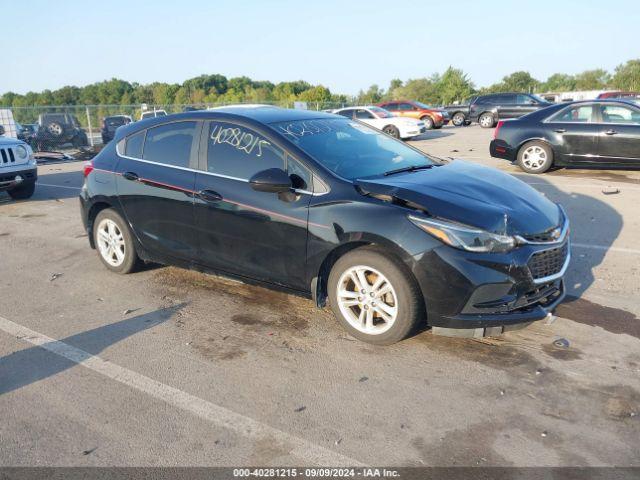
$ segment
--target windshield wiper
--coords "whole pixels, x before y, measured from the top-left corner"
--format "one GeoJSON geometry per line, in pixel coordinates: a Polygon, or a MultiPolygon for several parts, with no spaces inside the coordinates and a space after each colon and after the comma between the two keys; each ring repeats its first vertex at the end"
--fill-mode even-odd
{"type": "Polygon", "coordinates": [[[388,171],[384,173],[384,176],[387,176],[392,175],[397,173],[408,172],[412,172],[417,170],[428,169],[432,168],[435,165],[431,164],[426,164],[424,165],[414,165],[388,171]]]}

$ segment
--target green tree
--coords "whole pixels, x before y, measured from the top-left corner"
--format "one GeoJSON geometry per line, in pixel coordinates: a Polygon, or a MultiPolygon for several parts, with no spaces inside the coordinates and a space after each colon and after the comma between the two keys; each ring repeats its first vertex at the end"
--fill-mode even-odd
{"type": "Polygon", "coordinates": [[[471,96],[474,92],[474,87],[468,76],[462,70],[454,68],[450,66],[439,79],[436,83],[437,100],[435,103],[443,105],[450,104],[456,101],[462,101],[471,96]]]}
{"type": "Polygon", "coordinates": [[[371,85],[367,91],[360,90],[360,91],[357,97],[357,104],[374,104],[380,102],[384,96],[384,92],[378,85],[374,84],[375,85],[371,85]]]}
{"type": "Polygon", "coordinates": [[[596,90],[605,88],[610,80],[610,75],[605,69],[594,69],[592,70],[588,70],[578,74],[575,77],[575,88],[578,90],[596,90]]]}
{"type": "Polygon", "coordinates": [[[640,59],[634,59],[620,65],[615,68],[615,72],[611,80],[611,86],[617,89],[628,91],[640,91],[640,59]]]}
{"type": "Polygon", "coordinates": [[[543,92],[553,92],[572,91],[576,89],[576,81],[574,76],[567,74],[559,73],[555,73],[539,86],[539,90],[543,92]]]}
{"type": "Polygon", "coordinates": [[[523,71],[518,71],[506,76],[502,78],[501,88],[506,91],[521,92],[533,92],[536,88],[536,86],[540,83],[530,75],[529,72],[523,71]]]}

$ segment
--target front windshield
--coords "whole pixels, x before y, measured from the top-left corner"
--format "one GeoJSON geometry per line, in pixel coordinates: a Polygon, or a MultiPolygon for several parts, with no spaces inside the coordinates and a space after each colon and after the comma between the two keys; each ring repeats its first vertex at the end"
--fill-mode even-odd
{"type": "Polygon", "coordinates": [[[390,171],[411,167],[420,167],[432,165],[436,163],[424,154],[372,128],[345,118],[341,119],[327,119],[305,120],[273,123],[271,127],[337,175],[350,180],[373,176],[378,176],[390,171]]]}
{"type": "Polygon", "coordinates": [[[382,108],[373,106],[368,108],[370,109],[369,110],[375,114],[378,118],[392,118],[395,116],[390,112],[382,108]]]}
{"type": "Polygon", "coordinates": [[[421,102],[415,101],[414,103],[420,107],[424,109],[434,109],[434,107],[427,105],[421,102]]]}

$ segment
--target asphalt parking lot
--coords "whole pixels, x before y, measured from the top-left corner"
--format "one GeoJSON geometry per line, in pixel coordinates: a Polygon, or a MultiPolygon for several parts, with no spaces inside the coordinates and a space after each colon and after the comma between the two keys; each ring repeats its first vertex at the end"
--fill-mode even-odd
{"type": "Polygon", "coordinates": [[[566,207],[572,224],[573,256],[567,279],[569,297],[550,326],[542,322],[501,337],[474,340],[437,337],[427,331],[391,347],[374,347],[349,338],[327,310],[318,310],[307,300],[177,268],[151,267],[130,276],[110,275],[90,248],[80,221],[77,197],[83,179],[81,162],[40,165],[37,193],[30,201],[14,202],[0,193],[0,249],[5,253],[0,268],[0,461],[4,466],[295,465],[387,465],[640,466],[640,215],[640,171],[559,170],[540,176],[527,175],[503,161],[488,157],[488,143],[493,131],[474,126],[462,128],[447,127],[427,133],[411,144],[436,155],[455,157],[507,170],[566,207]],[[566,339],[568,348],[553,345],[558,339],[566,339]]]}

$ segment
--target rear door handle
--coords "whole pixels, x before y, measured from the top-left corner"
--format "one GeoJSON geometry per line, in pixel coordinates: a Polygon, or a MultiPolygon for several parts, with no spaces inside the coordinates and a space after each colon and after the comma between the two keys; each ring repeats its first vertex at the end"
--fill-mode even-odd
{"type": "Polygon", "coordinates": [[[609,135],[614,135],[618,133],[617,131],[611,129],[604,132],[606,133],[604,134],[609,135]]]}
{"type": "Polygon", "coordinates": [[[220,194],[214,191],[210,190],[202,190],[197,193],[198,197],[204,201],[213,203],[221,201],[224,198],[220,194]]]}
{"type": "Polygon", "coordinates": [[[136,173],[132,172],[125,172],[122,174],[123,178],[124,178],[131,181],[139,181],[139,177],[136,173]]]}
{"type": "Polygon", "coordinates": [[[565,133],[566,131],[566,129],[562,128],[557,128],[559,129],[554,129],[554,132],[559,133],[565,133]]]}

